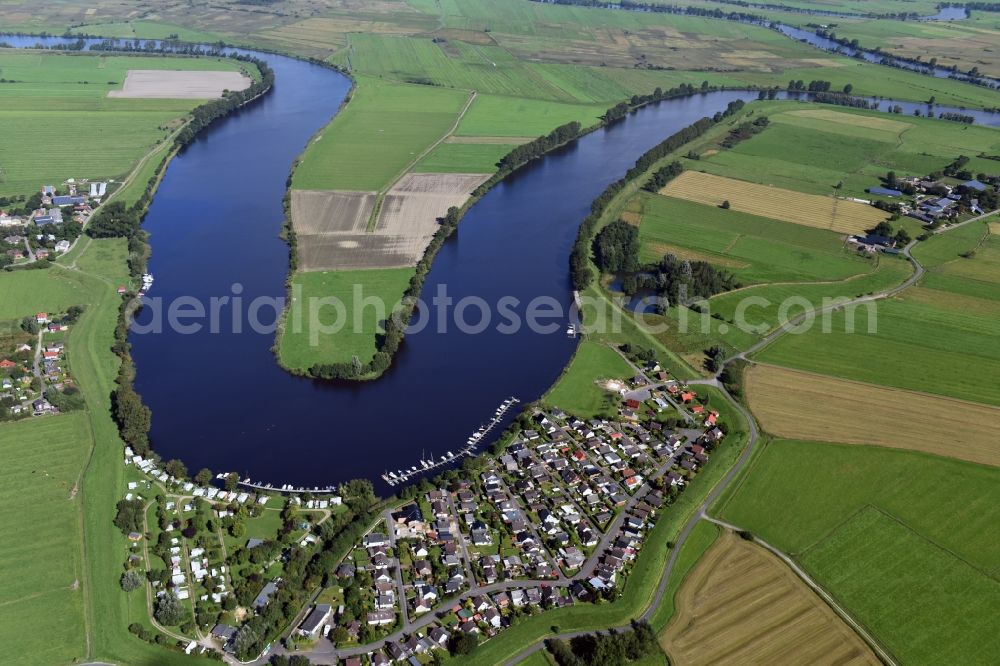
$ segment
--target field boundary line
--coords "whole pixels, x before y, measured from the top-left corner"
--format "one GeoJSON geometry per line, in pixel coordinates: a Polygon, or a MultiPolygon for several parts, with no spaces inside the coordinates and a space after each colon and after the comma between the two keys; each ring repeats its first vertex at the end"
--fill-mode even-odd
{"type": "Polygon", "coordinates": [[[790,286],[827,285],[846,284],[872,275],[877,271],[878,267],[877,262],[874,270],[869,271],[848,276],[839,280],[799,281],[787,281],[763,282],[747,285],[713,295],[708,300],[716,299],[751,289],[776,286],[790,286]]]}
{"type": "Polygon", "coordinates": [[[856,619],[840,604],[835,596],[829,592],[813,579],[809,573],[792,558],[765,541],[752,534],[734,525],[703,514],[703,519],[738,533],[745,532],[750,534],[751,541],[763,547],[784,562],[794,574],[818,596],[851,628],[871,647],[882,661],[890,666],[899,666],[898,662],[893,658],[892,653],[877,640],[869,628],[862,622],[856,619]]]}
{"type": "MultiPolygon", "coordinates": [[[[1000,405],[961,399],[949,396],[929,393],[917,390],[872,383],[809,370],[803,370],[774,363],[757,360],[751,362],[756,366],[774,368],[783,371],[797,373],[814,377],[834,380],[840,382],[844,382],[860,386],[871,387],[882,390],[903,393],[961,406],[973,406],[1000,411],[1000,405]]],[[[963,460],[949,456],[939,456],[955,460],[963,460]]],[[[791,439],[793,438],[780,437],[780,439],[791,439]]]]}
{"type": "Polygon", "coordinates": [[[825,542],[837,531],[844,527],[851,521],[867,510],[871,509],[894,522],[920,540],[949,555],[990,579],[999,582],[990,572],[971,562],[951,549],[939,543],[918,531],[884,508],[872,503],[866,503],[844,520],[839,523],[807,548],[794,555],[798,557],[804,556],[810,551],[825,542]]]}
{"type": "Polygon", "coordinates": [[[379,190],[365,231],[371,233],[375,231],[378,225],[379,214],[386,194],[406,176],[417,163],[453,135],[477,96],[477,91],[471,89],[469,96],[452,125],[443,135],[408,162],[404,168],[396,174],[390,183],[384,188],[379,190]]]}

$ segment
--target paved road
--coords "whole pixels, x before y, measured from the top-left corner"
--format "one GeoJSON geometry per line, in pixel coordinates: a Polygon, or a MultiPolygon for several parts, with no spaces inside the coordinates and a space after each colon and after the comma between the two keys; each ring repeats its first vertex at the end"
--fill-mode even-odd
{"type": "Polygon", "coordinates": [[[405,589],[403,582],[395,529],[391,508],[388,508],[383,511],[382,516],[390,543],[396,562],[394,577],[397,591],[397,596],[404,624],[408,623],[409,619],[405,589]]]}
{"type": "Polygon", "coordinates": [[[917,241],[913,240],[901,252],[914,266],[914,272],[907,280],[892,288],[879,292],[804,312],[786,322],[747,349],[728,358],[720,365],[720,371],[715,377],[719,377],[727,364],[737,359],[745,360],[754,353],[766,347],[776,340],[797,327],[805,321],[812,318],[846,308],[891,297],[912,286],[923,277],[926,272],[922,264],[912,256],[911,251],[917,241]]]}
{"type": "MultiPolygon", "coordinates": [[[[758,427],[751,414],[729,394],[718,378],[729,363],[760,350],[811,317],[860,304],[889,298],[916,284],[926,272],[924,267],[912,254],[913,241],[904,248],[902,253],[914,266],[914,273],[902,283],[892,288],[866,296],[806,312],[791,320],[746,350],[724,360],[716,377],[687,382],[715,386],[746,421],[748,426],[748,442],[736,463],[716,485],[679,533],[660,579],[652,602],[641,617],[646,621],[653,616],[662,602],[672,573],[683,546],[697,522],[704,519],[724,524],[707,516],[707,509],[719,497],[742,470],[750,458],[759,439],[758,427]]],[[[429,613],[410,623],[386,638],[373,644],[348,649],[321,651],[320,647],[306,655],[316,663],[335,663],[321,661],[324,657],[334,659],[363,654],[382,647],[389,641],[396,641],[436,621],[436,613],[429,613]]],[[[764,542],[757,541],[781,558],[864,638],[891,666],[896,664],[864,629],[856,622],[817,584],[788,557],[764,542]]],[[[568,586],[570,580],[528,581],[508,581],[474,588],[457,597],[443,602],[440,607],[446,608],[476,595],[533,586],[549,585],[559,587],[568,586]]],[[[627,513],[649,490],[647,483],[643,485],[609,527],[597,549],[581,570],[581,574],[593,571],[627,513]]],[[[505,663],[509,665],[517,664],[545,646],[541,641],[521,651],[505,663]]],[[[561,633],[548,638],[568,639],[593,632],[587,631],[561,633]]],[[[943,230],[947,231],[992,215],[995,211],[943,230]]],[[[657,473],[665,473],[674,460],[672,456],[657,473]]],[[[629,361],[630,365],[651,384],[645,374],[629,361]]]]}
{"type": "MultiPolygon", "coordinates": [[[[715,486],[697,510],[683,527],[676,540],[660,579],[652,601],[640,619],[647,621],[655,614],[663,600],[672,573],[683,546],[697,522],[701,519],[708,506],[712,504],[742,470],[749,459],[759,438],[756,424],[748,412],[720,386],[720,390],[733,406],[747,420],[749,436],[747,444],[737,462],[715,486]]],[[[510,666],[519,663],[532,654],[544,648],[544,642],[538,642],[522,651],[504,663],[510,666]]],[[[561,633],[551,637],[565,640],[594,632],[592,631],[561,633]]],[[[623,625],[617,629],[627,629],[629,625],[623,625]]]]}
{"type": "MultiPolygon", "coordinates": [[[[381,648],[390,642],[396,642],[437,621],[438,613],[475,596],[532,587],[568,587],[574,580],[564,577],[558,579],[530,580],[519,579],[503,581],[489,585],[475,585],[465,592],[446,600],[442,600],[436,607],[438,611],[424,614],[417,618],[406,621],[401,627],[385,638],[366,645],[337,649],[329,641],[323,640],[309,651],[290,653],[278,644],[271,652],[277,654],[302,654],[316,664],[334,664],[338,660],[367,653],[381,648]]],[[[593,552],[575,578],[586,578],[592,576],[601,556],[611,545],[628,513],[652,488],[645,482],[629,499],[626,504],[611,523],[593,552]]],[[[667,472],[673,465],[677,454],[673,454],[663,462],[650,477],[657,478],[667,472]]],[[[254,664],[260,666],[266,665],[266,659],[258,659],[254,664]]],[[[538,649],[540,644],[530,651],[538,649]]]]}

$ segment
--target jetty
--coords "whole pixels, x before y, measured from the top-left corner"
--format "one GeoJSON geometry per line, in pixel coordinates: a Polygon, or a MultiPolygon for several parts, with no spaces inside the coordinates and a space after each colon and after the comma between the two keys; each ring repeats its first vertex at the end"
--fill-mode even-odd
{"type": "MultiPolygon", "coordinates": [[[[237,485],[256,490],[273,492],[277,493],[298,494],[308,493],[317,494],[334,494],[338,492],[336,486],[331,485],[323,487],[298,487],[288,484],[277,486],[270,483],[254,482],[248,477],[237,482],[237,485]]],[[[230,474],[224,473],[216,474],[217,479],[224,480],[230,474]]]]}
{"type": "Polygon", "coordinates": [[[502,402],[495,412],[494,416],[486,423],[480,426],[467,440],[464,446],[456,452],[448,451],[437,459],[432,455],[426,459],[421,459],[417,465],[391,472],[387,471],[380,476],[388,485],[393,486],[406,482],[414,477],[445,466],[459,459],[465,455],[472,456],[474,451],[485,439],[488,434],[499,424],[510,409],[521,401],[512,396],[502,402]]]}

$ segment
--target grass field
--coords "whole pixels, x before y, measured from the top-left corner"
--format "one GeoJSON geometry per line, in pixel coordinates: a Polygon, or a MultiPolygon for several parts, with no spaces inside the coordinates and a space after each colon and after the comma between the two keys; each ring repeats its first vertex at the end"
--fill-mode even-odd
{"type": "Polygon", "coordinates": [[[492,173],[497,170],[496,163],[512,149],[515,145],[488,143],[484,144],[464,143],[443,143],[434,149],[414,166],[413,172],[446,173],[450,172],[459,173],[492,173]]]}
{"type": "Polygon", "coordinates": [[[476,99],[458,127],[456,134],[464,136],[495,136],[534,137],[542,135],[567,122],[578,121],[585,127],[596,123],[608,107],[604,104],[571,104],[541,100],[481,94],[476,99]]]}
{"type": "Polygon", "coordinates": [[[778,548],[797,557],[821,584],[852,611],[903,663],[991,663],[998,658],[996,635],[987,628],[989,613],[981,609],[997,603],[1000,548],[991,528],[1000,518],[996,493],[1000,487],[1000,469],[918,453],[879,448],[779,440],[766,445],[720,510],[725,519],[750,530],[778,548]],[[952,617],[966,618],[960,630],[953,627],[952,617]]]}
{"type": "Polygon", "coordinates": [[[2,51],[0,55],[0,73],[13,83],[4,83],[4,105],[0,112],[0,195],[29,194],[45,184],[59,185],[67,178],[109,179],[124,177],[144,154],[168,136],[177,123],[199,100],[149,99],[110,99],[106,93],[121,88],[128,69],[239,70],[240,63],[227,59],[204,59],[2,51]]]}
{"type": "Polygon", "coordinates": [[[77,413],[0,425],[0,447],[5,463],[0,470],[0,518],[6,536],[0,544],[0,605],[5,619],[0,624],[0,643],[17,652],[19,664],[45,664],[66,663],[86,656],[81,550],[82,541],[80,517],[82,499],[78,495],[82,467],[91,445],[85,414],[77,413]],[[48,623],[53,633],[25,630],[36,622],[48,623]]]}
{"type": "Polygon", "coordinates": [[[414,272],[411,268],[384,270],[319,272],[298,273],[294,276],[292,290],[293,303],[286,315],[279,348],[281,361],[285,366],[298,370],[306,370],[315,363],[350,362],[355,355],[365,365],[375,353],[376,334],[381,328],[381,320],[390,314],[403,295],[414,272]],[[353,308],[355,289],[360,289],[361,299],[373,298],[384,305],[381,316],[376,307],[365,307],[360,310],[353,308]],[[319,327],[310,326],[310,302],[315,304],[319,327]],[[338,321],[343,322],[342,329],[335,333],[323,333],[321,327],[335,327],[338,321]],[[335,299],[344,305],[343,311],[332,303],[324,304],[319,299],[335,299]],[[315,335],[315,341],[310,340],[311,332],[315,335]],[[296,324],[297,312],[301,317],[296,324]]]}
{"type": "MultiPolygon", "coordinates": [[[[866,189],[880,184],[878,178],[891,169],[900,175],[923,175],[942,168],[960,155],[974,156],[982,151],[995,152],[1000,146],[1000,132],[984,126],[970,126],[911,116],[890,116],[879,112],[842,108],[832,109],[821,105],[781,102],[759,104],[759,113],[766,115],[771,122],[767,129],[734,147],[694,162],[685,162],[688,168],[806,193],[867,198],[866,189]]],[[[969,165],[974,172],[980,167],[969,165]]]]}
{"type": "Polygon", "coordinates": [[[611,379],[625,380],[634,375],[631,367],[615,350],[601,343],[583,340],[580,344],[573,359],[564,373],[544,397],[544,401],[582,418],[591,418],[601,415],[613,415],[616,411],[616,395],[597,385],[597,381],[611,379]]]}
{"type": "Polygon", "coordinates": [[[718,206],[728,200],[733,210],[816,228],[842,233],[862,233],[888,217],[886,213],[867,205],[826,196],[808,194],[695,171],[685,171],[661,190],[662,194],[713,206],[718,206]]]}
{"type": "Polygon", "coordinates": [[[995,663],[1000,657],[1000,635],[992,631],[994,612],[1000,603],[1000,582],[959,559],[874,508],[867,507],[802,556],[803,563],[869,626],[874,627],[882,641],[904,663],[917,664],[964,663],[995,663]],[[871,576],[886,562],[892,562],[891,574],[871,576]],[[950,621],[962,616],[963,622],[950,621]]]}
{"type": "Polygon", "coordinates": [[[141,642],[127,631],[128,622],[139,619],[135,608],[142,605],[141,594],[127,595],[118,586],[118,575],[127,550],[125,538],[112,523],[116,503],[124,495],[123,445],[110,415],[110,397],[119,361],[111,351],[119,300],[114,287],[127,278],[125,240],[84,240],[75,254],[77,271],[61,268],[0,274],[0,293],[7,297],[3,306],[13,312],[35,313],[31,295],[87,306],[84,313],[70,331],[67,342],[70,367],[87,401],[87,411],[0,426],[17,429],[15,438],[0,437],[10,479],[3,484],[8,489],[20,487],[20,494],[3,502],[4,507],[22,506],[21,512],[3,522],[13,528],[4,534],[3,557],[16,557],[17,566],[3,566],[4,574],[18,573],[2,587],[20,596],[21,579],[38,593],[2,623],[2,644],[19,646],[19,659],[25,663],[53,664],[86,659],[135,664],[189,664],[192,658],[141,642]],[[52,286],[67,283],[78,285],[78,291],[53,294],[52,286]],[[51,624],[47,632],[37,632],[38,625],[51,624]],[[76,484],[75,500],[69,497],[76,484]],[[25,520],[24,528],[12,527],[25,520]],[[78,580],[77,590],[68,589],[78,580]]]}
{"type": "MultiPolygon", "coordinates": [[[[705,260],[733,274],[745,284],[784,281],[840,280],[873,271],[874,266],[871,261],[845,249],[841,237],[827,230],[786,222],[732,209],[728,210],[672,196],[660,196],[644,193],[639,195],[642,206],[640,229],[641,257],[642,261],[656,261],[677,247],[696,253],[688,258],[705,260]]],[[[687,171],[682,177],[690,175],[696,178],[702,175],[687,171]]]]}
{"type": "Polygon", "coordinates": [[[388,83],[367,77],[359,77],[357,87],[350,102],[307,148],[293,177],[292,187],[296,189],[378,190],[384,188],[424,149],[445,134],[455,122],[468,97],[466,92],[417,85],[388,83]]]}
{"type": "Polygon", "coordinates": [[[41,311],[52,313],[63,312],[71,305],[77,304],[86,299],[85,291],[79,280],[73,276],[62,273],[30,270],[21,270],[0,274],[0,320],[20,319],[41,311]]]}
{"type": "Polygon", "coordinates": [[[829,333],[817,327],[802,335],[786,336],[757,354],[759,361],[886,386],[936,394],[974,402],[1000,405],[1000,386],[989,379],[1000,374],[1000,347],[994,343],[1000,336],[996,290],[1000,282],[1000,244],[993,235],[984,238],[985,224],[971,224],[952,232],[940,234],[918,246],[915,257],[928,261],[928,274],[921,286],[906,290],[893,299],[854,312],[854,325],[849,326],[849,314],[841,311],[830,316],[829,333]],[[974,250],[972,258],[961,258],[958,253],[974,250]]]}
{"type": "Polygon", "coordinates": [[[776,556],[730,532],[725,532],[691,571],[678,594],[676,615],[660,638],[661,645],[675,665],[773,663],[848,664],[881,664],[868,646],[811,590],[776,556]]]}

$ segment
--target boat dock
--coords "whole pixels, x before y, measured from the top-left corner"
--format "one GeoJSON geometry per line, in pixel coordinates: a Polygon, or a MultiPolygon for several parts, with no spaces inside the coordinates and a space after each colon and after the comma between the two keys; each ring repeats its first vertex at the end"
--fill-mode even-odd
{"type": "Polygon", "coordinates": [[[464,447],[456,453],[450,451],[436,459],[432,455],[427,459],[421,459],[418,464],[409,468],[384,473],[380,476],[388,485],[393,486],[404,483],[414,477],[447,465],[459,459],[464,455],[472,456],[475,449],[500,422],[511,408],[520,401],[512,396],[501,403],[491,420],[475,431],[468,439],[464,447]]]}
{"type": "MultiPolygon", "coordinates": [[[[307,493],[318,494],[334,494],[338,492],[336,486],[316,487],[295,487],[290,484],[286,484],[278,486],[268,483],[253,482],[249,477],[239,481],[238,485],[244,487],[262,491],[267,491],[280,493],[297,494],[307,493]]],[[[223,480],[230,475],[223,473],[216,475],[217,479],[223,480]]]]}

